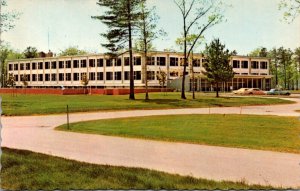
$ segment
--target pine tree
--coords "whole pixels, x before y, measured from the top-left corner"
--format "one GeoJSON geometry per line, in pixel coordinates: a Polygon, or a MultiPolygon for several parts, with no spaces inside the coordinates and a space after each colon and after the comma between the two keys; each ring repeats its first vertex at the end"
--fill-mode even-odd
{"type": "Polygon", "coordinates": [[[225,49],[225,45],[221,44],[220,40],[219,39],[215,39],[209,44],[211,45],[206,45],[206,61],[203,65],[206,71],[204,73],[207,77],[210,82],[216,85],[216,97],[219,97],[219,83],[224,82],[226,82],[230,80],[234,77],[234,72],[232,67],[230,64],[230,57],[234,54],[227,49],[225,49]]]}
{"type": "Polygon", "coordinates": [[[124,49],[124,48],[128,48],[129,53],[130,71],[130,94],[129,99],[135,100],[134,91],[134,82],[133,59],[133,55],[132,44],[133,34],[136,33],[136,27],[140,18],[141,13],[139,4],[146,0],[117,0],[119,1],[111,0],[98,0],[97,4],[102,7],[108,8],[107,9],[102,16],[93,16],[94,19],[98,19],[107,25],[108,29],[107,33],[101,35],[108,39],[108,43],[101,45],[109,50],[109,55],[114,57],[117,56],[117,52],[124,49]],[[128,46],[125,44],[128,43],[128,46]]]}

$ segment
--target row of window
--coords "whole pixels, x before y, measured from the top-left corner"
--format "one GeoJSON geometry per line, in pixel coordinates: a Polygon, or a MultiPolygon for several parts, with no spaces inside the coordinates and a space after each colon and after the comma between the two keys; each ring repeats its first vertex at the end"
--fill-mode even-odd
{"type": "MultiPolygon", "coordinates": [[[[47,69],[55,69],[60,68],[58,69],[69,68],[86,68],[88,63],[88,67],[103,67],[104,65],[104,59],[90,59],[88,60],[73,60],[73,65],[72,67],[72,62],[71,60],[63,61],[55,61],[37,62],[27,63],[13,64],[9,64],[9,69],[10,71],[15,70],[26,70],[47,69]]],[[[112,59],[106,59],[106,67],[118,66],[122,66],[121,58],[119,58],[114,63],[112,59]]],[[[134,65],[141,65],[141,57],[134,57],[134,65]]],[[[125,66],[129,66],[129,58],[125,57],[124,60],[124,64],[125,66]]]]}
{"type": "MultiPolygon", "coordinates": [[[[254,69],[268,69],[268,63],[264,61],[262,62],[255,61],[251,61],[251,68],[254,69]],[[260,68],[259,66],[260,63],[260,68]]],[[[243,68],[247,69],[249,67],[249,63],[250,62],[246,61],[233,60],[233,68],[243,68]]]]}
{"type": "MultiPolygon", "coordinates": [[[[36,74],[28,75],[30,74],[24,75],[14,75],[14,80],[17,81],[72,81],[72,74],[70,73],[65,73],[67,74],[61,73],[57,74],[53,73],[55,74],[44,74],[46,75],[40,74],[36,74]]],[[[106,76],[105,79],[108,80],[114,80],[119,81],[117,80],[122,80],[122,72],[106,72],[106,76]]],[[[92,81],[96,80],[100,81],[104,80],[104,76],[103,72],[99,72],[95,73],[96,72],[92,72],[88,73],[88,79],[92,81]]],[[[83,76],[87,74],[85,73],[73,73],[73,81],[77,81],[82,80],[83,76]]],[[[135,71],[134,74],[134,80],[141,80],[141,71],[135,71]]],[[[127,71],[123,73],[124,75],[124,80],[130,80],[130,73],[131,72],[127,71]]]]}

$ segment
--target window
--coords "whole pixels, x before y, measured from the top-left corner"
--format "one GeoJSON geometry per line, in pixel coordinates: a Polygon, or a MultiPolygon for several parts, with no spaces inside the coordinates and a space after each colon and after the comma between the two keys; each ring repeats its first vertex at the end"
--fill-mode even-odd
{"type": "Polygon", "coordinates": [[[45,62],[45,69],[50,69],[50,62],[45,62]]]}
{"type": "Polygon", "coordinates": [[[30,63],[26,63],[26,70],[30,70],[30,63]]]}
{"type": "Polygon", "coordinates": [[[79,61],[77,60],[73,60],[73,68],[79,68],[79,61]]]}
{"type": "Polygon", "coordinates": [[[113,65],[113,60],[111,59],[106,59],[106,67],[112,67],[113,65]]]}
{"type": "Polygon", "coordinates": [[[193,67],[200,67],[201,66],[200,59],[193,59],[193,67]]]}
{"type": "Polygon", "coordinates": [[[130,72],[128,71],[127,70],[124,74],[126,75],[124,76],[125,80],[130,80],[130,72]]]}
{"type": "Polygon", "coordinates": [[[37,66],[35,62],[33,62],[32,65],[32,70],[36,70],[37,66]]]}
{"type": "Polygon", "coordinates": [[[43,69],[43,62],[39,62],[38,65],[38,69],[43,69]]]}
{"type": "Polygon", "coordinates": [[[157,65],[160,66],[165,66],[166,64],[166,58],[164,57],[157,57],[157,65]]]}
{"type": "Polygon", "coordinates": [[[97,80],[103,80],[103,72],[97,72],[97,80]]]}
{"type": "Polygon", "coordinates": [[[251,73],[251,75],[260,75],[257,73],[251,73]]]}
{"type": "Polygon", "coordinates": [[[252,61],[251,64],[251,68],[254,69],[258,69],[259,68],[259,64],[258,63],[260,62],[256,61],[252,61]]]}
{"type": "Polygon", "coordinates": [[[56,61],[52,61],[54,62],[51,62],[51,69],[56,69],[57,68],[56,61]]]}
{"type": "Polygon", "coordinates": [[[14,75],[14,81],[19,81],[19,75],[14,75]]]}
{"type": "Polygon", "coordinates": [[[134,65],[141,65],[141,57],[134,57],[134,65]]]}
{"type": "Polygon", "coordinates": [[[56,74],[51,74],[51,81],[56,81],[56,74]]]}
{"type": "Polygon", "coordinates": [[[43,81],[43,74],[38,74],[38,81],[43,81]]]}
{"type": "Polygon", "coordinates": [[[83,80],[83,76],[86,76],[88,78],[87,74],[85,73],[81,73],[80,79],[83,80]]]}
{"type": "Polygon", "coordinates": [[[95,59],[89,59],[89,67],[95,67],[95,59]]]}
{"type": "Polygon", "coordinates": [[[124,57],[124,66],[129,66],[130,65],[130,61],[129,57],[124,57]]]}
{"type": "Polygon", "coordinates": [[[179,58],[179,60],[180,66],[184,66],[184,58],[179,58]]]}
{"type": "Polygon", "coordinates": [[[64,61],[59,61],[59,67],[60,69],[64,68],[64,61]]]}
{"type": "Polygon", "coordinates": [[[45,81],[50,81],[50,74],[45,74],[45,81]]]}
{"type": "Polygon", "coordinates": [[[233,68],[240,68],[240,61],[236,60],[233,60],[233,68]]]}
{"type": "Polygon", "coordinates": [[[97,67],[103,67],[103,59],[97,59],[97,67]]]}
{"type": "Polygon", "coordinates": [[[89,72],[89,78],[91,81],[95,81],[95,72],[91,72],[90,74],[89,72]]]}
{"type": "Polygon", "coordinates": [[[141,80],[141,71],[134,71],[134,80],[141,80]]]}
{"type": "Polygon", "coordinates": [[[268,67],[268,66],[267,62],[260,62],[260,68],[263,69],[267,69],[268,67]]]}
{"type": "Polygon", "coordinates": [[[18,64],[14,64],[14,70],[18,70],[18,64]]]}
{"type": "Polygon", "coordinates": [[[66,81],[71,81],[71,73],[66,73],[65,77],[66,79],[66,81]]]}
{"type": "Polygon", "coordinates": [[[202,64],[207,63],[207,59],[203,58],[202,60],[202,64]]]}
{"type": "Polygon", "coordinates": [[[259,75],[269,75],[266,73],[262,73],[259,75]]]}
{"type": "Polygon", "coordinates": [[[122,73],[120,72],[115,72],[115,78],[114,79],[119,81],[122,80],[122,73]]]}
{"type": "Polygon", "coordinates": [[[71,68],[71,61],[69,60],[67,60],[65,66],[67,68],[71,68]]]}
{"type": "Polygon", "coordinates": [[[116,66],[122,66],[122,59],[120,58],[118,58],[116,64],[116,66]]]}
{"type": "Polygon", "coordinates": [[[106,72],[106,80],[113,80],[113,72],[106,72]]]}
{"type": "Polygon", "coordinates": [[[178,58],[172,57],[170,57],[170,66],[178,66],[178,58]]]}
{"type": "Polygon", "coordinates": [[[86,68],[87,66],[87,61],[85,60],[81,60],[81,68],[86,68]]]}
{"type": "Polygon", "coordinates": [[[24,64],[22,62],[20,65],[20,70],[24,70],[24,64]]]}
{"type": "Polygon", "coordinates": [[[27,81],[31,81],[31,79],[30,76],[31,78],[30,74],[27,74],[26,77],[27,81]]]}
{"type": "Polygon", "coordinates": [[[9,64],[9,69],[10,71],[13,70],[13,64],[9,64]]]}
{"type": "Polygon", "coordinates": [[[171,73],[170,71],[170,76],[173,77],[178,77],[178,72],[174,71],[172,71],[171,73]]]}
{"type": "Polygon", "coordinates": [[[147,65],[155,65],[155,57],[147,57],[147,65]]]}
{"type": "Polygon", "coordinates": [[[73,81],[79,81],[79,73],[73,73],[73,81]]]}
{"type": "Polygon", "coordinates": [[[155,71],[147,71],[147,79],[150,80],[155,80],[155,71]]]}
{"type": "Polygon", "coordinates": [[[59,73],[59,81],[64,81],[64,74],[63,73],[59,73]]]}
{"type": "Polygon", "coordinates": [[[242,68],[248,68],[248,61],[242,61],[242,68]]]}
{"type": "Polygon", "coordinates": [[[33,74],[32,77],[32,81],[37,81],[37,79],[36,74],[33,74]]]}

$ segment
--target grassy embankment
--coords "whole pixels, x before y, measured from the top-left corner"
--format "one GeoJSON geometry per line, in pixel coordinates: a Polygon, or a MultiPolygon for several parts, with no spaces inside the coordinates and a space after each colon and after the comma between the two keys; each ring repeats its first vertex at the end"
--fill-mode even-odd
{"type": "Polygon", "coordinates": [[[191,98],[191,94],[187,92],[187,100],[182,100],[179,93],[151,93],[150,96],[151,100],[147,101],[144,100],[144,94],[136,94],[136,100],[133,101],[128,99],[128,95],[120,96],[89,95],[76,95],[72,96],[60,95],[19,95],[13,96],[10,94],[2,94],[2,105],[3,115],[41,115],[61,113],[66,113],[66,106],[69,105],[69,112],[85,112],[94,111],[121,110],[144,109],[156,109],[179,108],[192,108],[215,107],[230,107],[235,106],[258,105],[285,104],[293,103],[294,102],[275,98],[272,99],[256,97],[227,97],[215,98],[215,94],[207,94],[199,93],[196,95],[198,99],[192,100],[191,98]]]}
{"type": "Polygon", "coordinates": [[[24,151],[8,149],[4,148],[2,158],[1,183],[1,188],[7,190],[53,190],[57,189],[61,190],[82,189],[86,190],[89,189],[176,189],[180,190],[185,189],[255,189],[269,189],[272,187],[264,187],[256,185],[249,186],[242,181],[237,183],[231,182],[218,182],[210,180],[200,179],[184,176],[174,175],[157,171],[138,168],[115,167],[111,166],[89,164],[35,153],[24,151]]]}
{"type": "MultiPolygon", "coordinates": [[[[182,142],[200,144],[243,148],[267,150],[285,152],[300,153],[300,122],[298,118],[292,117],[264,116],[248,115],[171,115],[167,116],[157,116],[102,120],[74,123],[70,125],[71,131],[82,133],[86,133],[106,135],[127,137],[147,139],[167,141],[182,142]]],[[[66,124],[57,128],[60,130],[67,130],[66,124]]]]}

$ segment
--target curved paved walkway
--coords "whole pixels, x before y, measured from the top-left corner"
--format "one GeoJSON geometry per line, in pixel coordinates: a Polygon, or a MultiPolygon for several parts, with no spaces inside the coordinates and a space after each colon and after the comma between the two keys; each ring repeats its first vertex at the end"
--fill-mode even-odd
{"type": "MultiPolygon", "coordinates": [[[[245,180],[250,184],[256,184],[300,188],[300,154],[283,153],[211,146],[163,142],[105,136],[74,133],[68,132],[54,131],[53,128],[59,125],[66,123],[66,115],[52,115],[50,116],[12,117],[2,117],[2,123],[4,127],[2,130],[2,146],[19,149],[24,149],[47,154],[98,164],[107,164],[121,166],[149,168],[172,173],[216,180],[225,180],[238,181],[245,180]]],[[[138,116],[164,115],[177,114],[205,114],[209,113],[232,114],[239,114],[241,110],[240,106],[231,108],[174,109],[164,110],[141,110],[133,111],[101,112],[74,114],[70,114],[70,121],[74,122],[90,120],[138,116]]],[[[300,113],[294,112],[294,110],[300,109],[300,99],[291,99],[298,102],[292,105],[268,106],[250,106],[242,108],[242,114],[274,115],[285,116],[300,116],[300,113]]]]}

